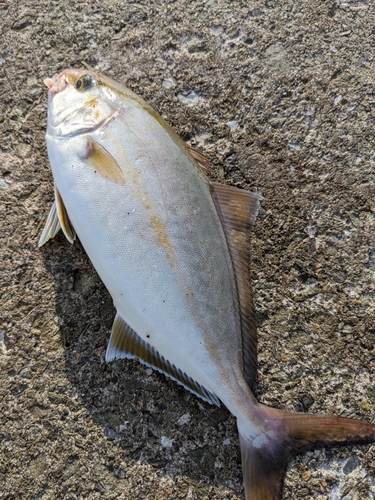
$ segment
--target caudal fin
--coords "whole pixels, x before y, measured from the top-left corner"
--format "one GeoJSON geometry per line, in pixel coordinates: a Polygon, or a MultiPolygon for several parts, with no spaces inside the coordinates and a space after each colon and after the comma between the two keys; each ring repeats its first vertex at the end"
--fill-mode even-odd
{"type": "Polygon", "coordinates": [[[239,429],[245,492],[246,500],[280,500],[282,496],[282,490],[285,473],[288,462],[297,454],[316,447],[338,444],[361,444],[375,442],[375,425],[367,422],[331,416],[292,413],[258,405],[258,416],[264,427],[264,431],[254,438],[254,436],[250,437],[245,425],[238,422],[239,429]]]}

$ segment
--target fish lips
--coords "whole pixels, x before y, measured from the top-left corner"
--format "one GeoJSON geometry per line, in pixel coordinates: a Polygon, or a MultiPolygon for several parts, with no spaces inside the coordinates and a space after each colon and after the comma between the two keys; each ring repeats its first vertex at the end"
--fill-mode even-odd
{"type": "Polygon", "coordinates": [[[66,89],[66,88],[69,84],[68,80],[65,74],[65,72],[63,72],[53,76],[52,78],[47,78],[44,80],[44,84],[48,87],[49,91],[48,94],[50,99],[51,99],[57,94],[62,91],[66,89]]]}

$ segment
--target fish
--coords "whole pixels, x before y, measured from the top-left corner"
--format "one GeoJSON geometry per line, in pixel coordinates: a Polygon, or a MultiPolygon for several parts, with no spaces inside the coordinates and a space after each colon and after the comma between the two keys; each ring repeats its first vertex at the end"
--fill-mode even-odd
{"type": "Polygon", "coordinates": [[[288,412],[259,403],[254,396],[257,360],[257,334],[249,271],[250,253],[250,235],[263,197],[258,193],[211,181],[208,174],[209,162],[200,152],[186,145],[157,112],[139,96],[126,87],[99,73],[82,69],[67,69],[44,81],[48,88],[48,119],[46,143],[54,181],[55,198],[38,243],[41,247],[61,229],[71,244],[78,237],[114,302],[116,313],[106,354],[106,360],[133,358],[165,374],[205,401],[218,406],[224,404],[236,419],[239,435],[246,500],[280,500],[287,463],[296,455],[319,446],[375,442],[375,427],[373,423],[334,416],[288,412]]]}

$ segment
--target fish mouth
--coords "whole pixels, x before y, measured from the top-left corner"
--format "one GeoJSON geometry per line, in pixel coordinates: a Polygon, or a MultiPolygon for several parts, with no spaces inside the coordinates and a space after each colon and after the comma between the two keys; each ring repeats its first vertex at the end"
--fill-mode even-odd
{"type": "Polygon", "coordinates": [[[69,83],[65,73],[66,73],[65,70],[64,72],[57,74],[56,74],[51,78],[47,78],[44,80],[44,84],[48,87],[49,91],[48,94],[50,98],[52,98],[58,93],[63,91],[67,87],[69,83]]]}

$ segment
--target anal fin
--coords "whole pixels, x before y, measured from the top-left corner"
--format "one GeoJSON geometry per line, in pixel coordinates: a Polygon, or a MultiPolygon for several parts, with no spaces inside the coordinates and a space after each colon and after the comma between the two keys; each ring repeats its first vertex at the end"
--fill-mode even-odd
{"type": "Polygon", "coordinates": [[[173,364],[167,360],[154,348],[150,344],[146,342],[129,327],[119,314],[116,314],[109,343],[106,354],[106,361],[109,362],[115,359],[132,358],[136,358],[142,363],[155,369],[171,378],[202,399],[217,406],[221,406],[217,397],[179,369],[173,364]]]}

